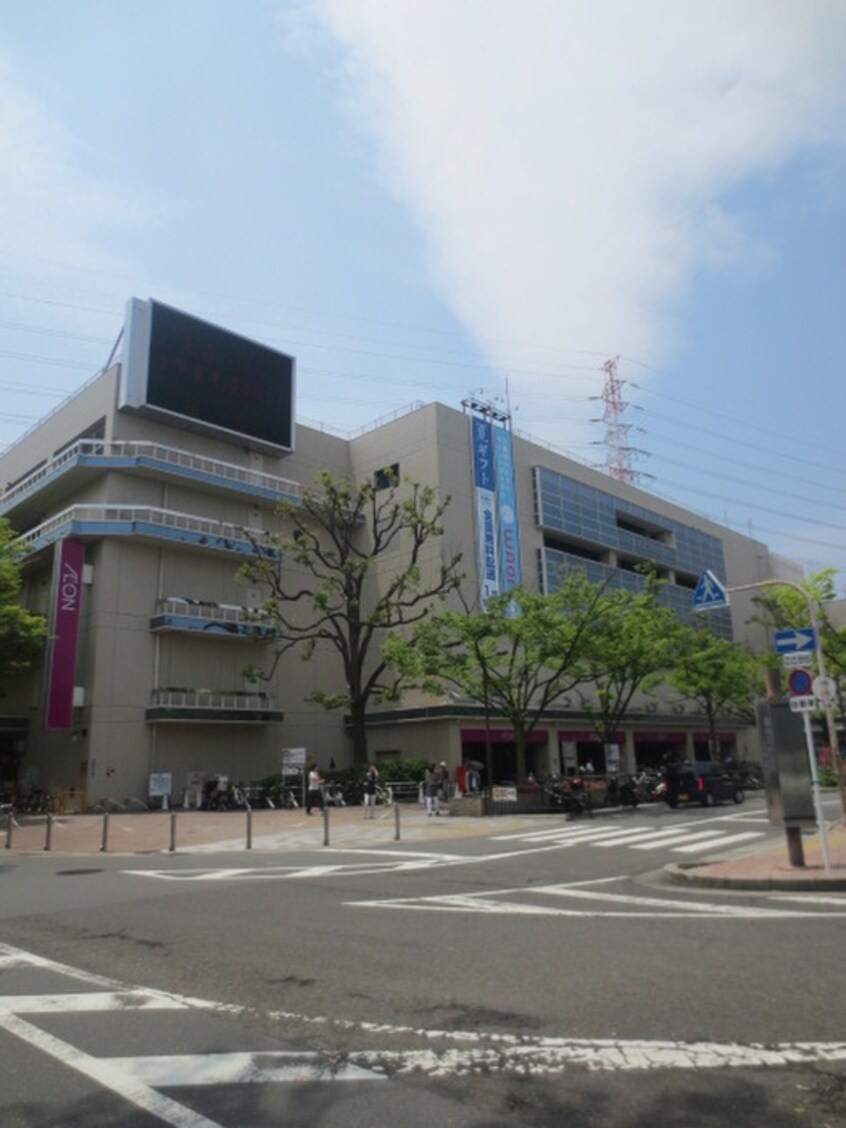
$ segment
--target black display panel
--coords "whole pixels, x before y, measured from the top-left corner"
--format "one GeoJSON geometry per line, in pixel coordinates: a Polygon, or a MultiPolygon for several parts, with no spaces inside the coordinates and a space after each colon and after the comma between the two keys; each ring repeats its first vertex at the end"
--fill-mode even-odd
{"type": "Polygon", "coordinates": [[[125,358],[121,407],[164,418],[179,416],[186,426],[258,447],[287,451],[293,450],[293,408],[294,358],[155,301],[131,300],[127,320],[128,349],[125,358]]]}

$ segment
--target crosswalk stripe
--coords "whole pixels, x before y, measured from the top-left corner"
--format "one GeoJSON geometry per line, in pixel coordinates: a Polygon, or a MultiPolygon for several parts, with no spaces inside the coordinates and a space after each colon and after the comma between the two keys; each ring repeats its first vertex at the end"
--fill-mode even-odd
{"type": "Polygon", "coordinates": [[[724,832],[717,830],[707,830],[696,833],[684,832],[656,843],[646,843],[634,845],[633,849],[647,850],[670,846],[675,849],[675,844],[708,839],[708,845],[721,839],[724,832]]]}
{"type": "Polygon", "coordinates": [[[709,845],[718,845],[720,848],[743,841],[762,836],[762,832],[757,832],[753,831],[749,832],[740,833],[722,838],[716,843],[704,844],[698,843],[674,848],[674,852],[691,853],[695,852],[700,849],[708,848],[709,845]]]}
{"type": "Polygon", "coordinates": [[[607,849],[621,847],[644,851],[668,848],[675,852],[692,853],[702,850],[731,845],[765,836],[763,831],[749,831],[732,835],[719,828],[696,830],[693,826],[683,827],[676,826],[660,830],[649,829],[649,827],[592,827],[560,828],[533,833],[503,836],[509,840],[517,839],[527,843],[545,842],[549,844],[556,843],[563,847],[573,847],[581,845],[607,849]]]}
{"type": "MultiPolygon", "coordinates": [[[[617,838],[610,842],[603,841],[595,844],[599,846],[628,845],[635,843],[656,841],[657,845],[662,845],[665,840],[674,840],[680,837],[687,837],[690,831],[681,831],[677,828],[658,831],[650,831],[647,827],[637,832],[632,832],[623,838],[617,838]]],[[[712,831],[706,833],[721,833],[718,831],[712,831]]]]}

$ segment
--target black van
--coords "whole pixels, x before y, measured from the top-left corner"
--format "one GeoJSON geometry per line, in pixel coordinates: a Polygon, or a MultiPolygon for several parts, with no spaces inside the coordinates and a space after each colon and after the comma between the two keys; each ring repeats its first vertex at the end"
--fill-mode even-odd
{"type": "Polygon", "coordinates": [[[669,765],[666,770],[666,802],[672,808],[676,808],[680,802],[697,803],[709,807],[720,801],[732,801],[737,804],[744,802],[744,791],[739,773],[732,767],[714,761],[688,761],[669,765]]]}

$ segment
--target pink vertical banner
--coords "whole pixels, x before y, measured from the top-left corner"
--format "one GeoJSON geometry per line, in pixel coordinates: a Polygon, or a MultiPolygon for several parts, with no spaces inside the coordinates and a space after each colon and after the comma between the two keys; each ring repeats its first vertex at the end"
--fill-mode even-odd
{"type": "Polygon", "coordinates": [[[61,544],[58,557],[47,702],[46,725],[47,729],[69,729],[72,725],[74,683],[81,599],[84,545],[77,540],[65,539],[61,544]]]}

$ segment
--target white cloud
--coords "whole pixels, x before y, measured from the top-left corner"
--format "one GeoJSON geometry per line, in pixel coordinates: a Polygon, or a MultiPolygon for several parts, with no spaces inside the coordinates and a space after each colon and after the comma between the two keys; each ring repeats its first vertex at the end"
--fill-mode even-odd
{"type": "MultiPolygon", "coordinates": [[[[381,149],[382,173],[410,210],[428,240],[432,281],[495,366],[515,365],[515,349],[503,341],[541,342],[558,366],[585,362],[577,350],[627,354],[651,364],[664,362],[674,345],[674,313],[696,268],[724,269],[742,261],[767,262],[768,248],[756,245],[739,217],[726,211],[725,195],[755,175],[771,175],[800,154],[841,150],[846,136],[846,86],[841,65],[846,47],[846,6],[839,0],[690,0],[641,0],[637,3],[604,0],[314,0],[316,10],[346,52],[348,109],[361,128],[373,133],[381,149]]],[[[529,376],[516,384],[531,391],[529,376]]]]}

